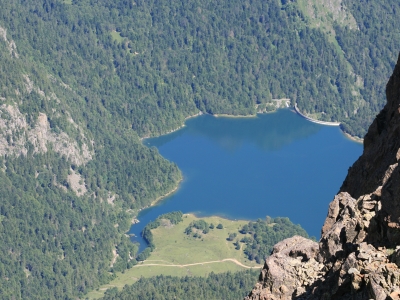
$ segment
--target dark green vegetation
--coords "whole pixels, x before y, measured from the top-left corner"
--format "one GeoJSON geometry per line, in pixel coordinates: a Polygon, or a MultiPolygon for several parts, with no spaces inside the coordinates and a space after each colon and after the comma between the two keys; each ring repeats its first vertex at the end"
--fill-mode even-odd
{"type": "Polygon", "coordinates": [[[77,197],[71,192],[64,192],[53,187],[53,174],[62,177],[60,171],[67,162],[51,154],[37,155],[36,160],[21,158],[14,159],[12,163],[6,161],[7,171],[0,173],[0,191],[2,199],[0,206],[0,234],[1,240],[0,279],[0,299],[48,299],[50,294],[52,298],[64,299],[66,295],[82,293],[88,288],[109,281],[111,277],[108,272],[112,256],[111,249],[117,248],[121,258],[114,265],[115,270],[127,269],[126,263],[129,259],[129,253],[136,253],[136,247],[120,233],[129,229],[130,223],[126,218],[120,218],[120,212],[112,209],[106,202],[100,203],[92,197],[77,197]],[[29,176],[29,170],[36,170],[40,173],[37,179],[33,176],[29,176]],[[113,226],[118,220],[119,228],[113,226]]]}
{"type": "Polygon", "coordinates": [[[236,238],[237,234],[238,233],[230,233],[228,238],[227,239],[228,241],[232,241],[236,238]]]}
{"type": "Polygon", "coordinates": [[[148,258],[149,257],[151,252],[155,249],[155,245],[153,241],[153,235],[151,231],[151,230],[156,228],[160,226],[163,222],[167,222],[170,224],[177,224],[181,222],[182,222],[182,212],[178,211],[179,212],[173,212],[164,214],[159,216],[156,220],[151,222],[146,225],[142,232],[142,236],[149,246],[141,252],[137,257],[136,260],[138,261],[142,261],[148,258]]]}
{"type": "Polygon", "coordinates": [[[350,30],[341,27],[336,24],[335,29],[337,36],[337,40],[343,51],[346,59],[352,66],[356,74],[360,75],[363,79],[363,87],[359,90],[363,99],[362,104],[355,115],[348,119],[343,120],[342,129],[353,135],[363,136],[375,117],[386,102],[385,90],[387,82],[397,60],[397,56],[400,48],[400,30],[394,29],[399,19],[400,11],[400,2],[393,3],[390,1],[360,1],[346,0],[344,2],[355,17],[359,30],[350,30]]]}
{"type": "Polygon", "coordinates": [[[259,219],[255,222],[250,222],[239,231],[243,234],[250,234],[251,236],[242,238],[240,242],[242,242],[246,244],[244,251],[250,260],[256,260],[257,263],[262,263],[266,257],[270,255],[275,244],[284,239],[295,235],[299,235],[308,238],[307,232],[299,225],[294,224],[287,218],[278,217],[273,219],[268,216],[265,221],[259,219]]]}
{"type": "Polygon", "coordinates": [[[184,277],[158,276],[150,278],[142,278],[132,285],[124,287],[122,291],[119,291],[115,288],[107,290],[105,295],[102,299],[106,300],[117,299],[151,299],[155,300],[180,299],[240,299],[246,296],[257,280],[259,274],[259,270],[247,270],[234,273],[229,272],[225,273],[215,274],[211,273],[206,278],[202,277],[184,277]]]}
{"type": "Polygon", "coordinates": [[[148,149],[141,144],[140,137],[165,133],[182,125],[185,117],[201,112],[239,115],[254,114],[256,104],[267,107],[273,98],[289,97],[304,112],[321,114],[321,119],[342,121],[345,131],[361,136],[384,101],[383,88],[393,66],[399,46],[400,32],[395,29],[400,12],[399,4],[386,0],[363,2],[349,0],[345,3],[356,20],[359,31],[335,25],[336,39],[341,48],[337,48],[320,29],[309,27],[309,21],[294,2],[277,0],[265,1],[137,1],[85,0],[81,1],[31,0],[3,0],[0,11],[0,140],[2,144],[0,170],[1,184],[0,238],[2,242],[0,257],[0,295],[4,298],[71,298],[81,295],[110,279],[109,271],[126,269],[134,262],[135,248],[124,234],[135,211],[148,205],[155,199],[173,189],[181,178],[178,168],[161,157],[155,149],[148,149]],[[87,191],[79,196],[69,176],[73,172],[87,191]],[[114,248],[119,255],[112,265],[114,248]],[[36,131],[41,123],[46,130],[36,131]]]}
{"type": "Polygon", "coordinates": [[[203,220],[198,220],[190,223],[188,227],[184,230],[187,235],[191,235],[193,232],[193,236],[196,237],[201,238],[201,234],[198,233],[201,233],[206,234],[209,232],[210,228],[213,229],[215,227],[213,226],[212,225],[213,228],[209,224],[203,220]],[[193,230],[193,229],[197,229],[198,230],[193,230]]]}

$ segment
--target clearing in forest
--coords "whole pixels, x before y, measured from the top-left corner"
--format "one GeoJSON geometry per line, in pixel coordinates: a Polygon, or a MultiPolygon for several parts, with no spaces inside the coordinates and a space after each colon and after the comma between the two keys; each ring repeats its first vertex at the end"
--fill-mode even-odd
{"type": "Polygon", "coordinates": [[[236,250],[235,242],[244,237],[239,231],[249,221],[241,220],[229,220],[215,216],[202,218],[198,218],[192,214],[185,214],[181,223],[174,225],[166,224],[152,230],[154,241],[156,248],[151,254],[149,258],[128,270],[123,273],[117,273],[117,277],[110,283],[102,287],[97,291],[93,291],[86,296],[90,299],[101,297],[106,289],[115,286],[120,289],[126,284],[132,284],[141,277],[150,277],[159,275],[184,276],[205,276],[212,272],[217,273],[229,271],[238,271],[248,267],[257,268],[262,268],[254,261],[249,261],[243,252],[244,244],[240,242],[240,249],[236,250]],[[189,224],[203,219],[209,225],[214,224],[214,229],[210,228],[208,233],[204,234],[201,230],[194,228],[190,234],[184,233],[189,224]],[[226,240],[232,232],[238,235],[231,241],[226,240]],[[217,228],[219,224],[222,224],[222,229],[217,228]],[[197,238],[193,236],[197,234],[197,238]]]}

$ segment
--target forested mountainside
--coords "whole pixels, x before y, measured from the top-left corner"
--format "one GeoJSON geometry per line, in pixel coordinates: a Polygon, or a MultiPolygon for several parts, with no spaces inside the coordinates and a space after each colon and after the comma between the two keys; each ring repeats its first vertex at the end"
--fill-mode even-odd
{"type": "Polygon", "coordinates": [[[121,300],[146,299],[160,300],[189,299],[219,299],[223,296],[223,299],[242,299],[246,294],[246,288],[251,288],[259,274],[259,270],[246,270],[233,273],[229,272],[217,274],[211,273],[206,278],[194,276],[176,277],[162,275],[150,278],[142,278],[130,286],[126,285],[120,292],[117,288],[112,288],[106,291],[105,295],[102,300],[112,300],[117,299],[121,300]]]}
{"type": "Polygon", "coordinates": [[[354,135],[363,136],[367,125],[384,103],[382,82],[386,81],[394,64],[400,33],[396,28],[400,4],[387,1],[294,1],[192,1],[29,0],[2,0],[0,12],[0,190],[1,199],[0,210],[0,295],[4,298],[68,298],[80,295],[110,279],[109,270],[122,270],[134,263],[135,248],[124,235],[135,212],[175,187],[182,177],[177,166],[163,159],[155,149],[148,149],[141,144],[140,137],[162,134],[181,126],[186,117],[199,113],[245,115],[272,108],[275,98],[290,98],[302,111],[320,119],[341,121],[343,129],[354,135]]]}

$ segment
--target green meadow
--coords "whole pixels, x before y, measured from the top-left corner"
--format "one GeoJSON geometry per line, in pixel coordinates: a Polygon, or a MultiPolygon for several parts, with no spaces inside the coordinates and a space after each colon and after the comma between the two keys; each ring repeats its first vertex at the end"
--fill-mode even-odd
{"type": "Polygon", "coordinates": [[[156,248],[151,254],[149,258],[128,270],[123,273],[117,273],[117,277],[108,284],[103,286],[87,295],[88,299],[93,299],[100,298],[109,287],[117,287],[121,290],[124,285],[133,283],[141,277],[150,277],[158,275],[185,276],[205,276],[212,272],[216,273],[220,273],[228,271],[238,271],[247,268],[261,268],[262,266],[248,260],[243,253],[243,248],[244,244],[240,243],[241,249],[236,251],[234,243],[237,239],[240,240],[244,235],[237,231],[249,221],[241,220],[229,220],[215,216],[202,218],[198,218],[191,214],[185,214],[182,222],[176,225],[172,225],[168,222],[153,230],[152,230],[154,241],[156,248]],[[190,235],[185,234],[185,230],[191,222],[196,221],[200,219],[215,226],[207,234],[203,234],[200,230],[194,229],[190,235]],[[230,233],[236,233],[237,237],[232,241],[227,240],[230,233]],[[217,229],[217,224],[223,224],[223,229],[217,229]],[[199,237],[192,237],[197,232],[199,237]]]}

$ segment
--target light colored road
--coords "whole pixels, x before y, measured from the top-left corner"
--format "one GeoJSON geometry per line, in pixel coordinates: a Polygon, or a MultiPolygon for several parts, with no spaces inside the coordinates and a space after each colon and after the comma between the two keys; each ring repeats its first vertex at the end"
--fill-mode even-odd
{"type": "Polygon", "coordinates": [[[251,269],[260,268],[263,266],[261,265],[255,266],[253,267],[247,266],[243,264],[236,259],[232,258],[227,258],[225,259],[213,261],[200,262],[198,263],[185,264],[179,265],[181,264],[164,264],[148,263],[150,264],[145,263],[146,261],[142,264],[139,264],[133,267],[157,266],[177,267],[186,267],[191,266],[208,264],[215,263],[219,263],[223,262],[230,261],[244,268],[251,269]]]}

